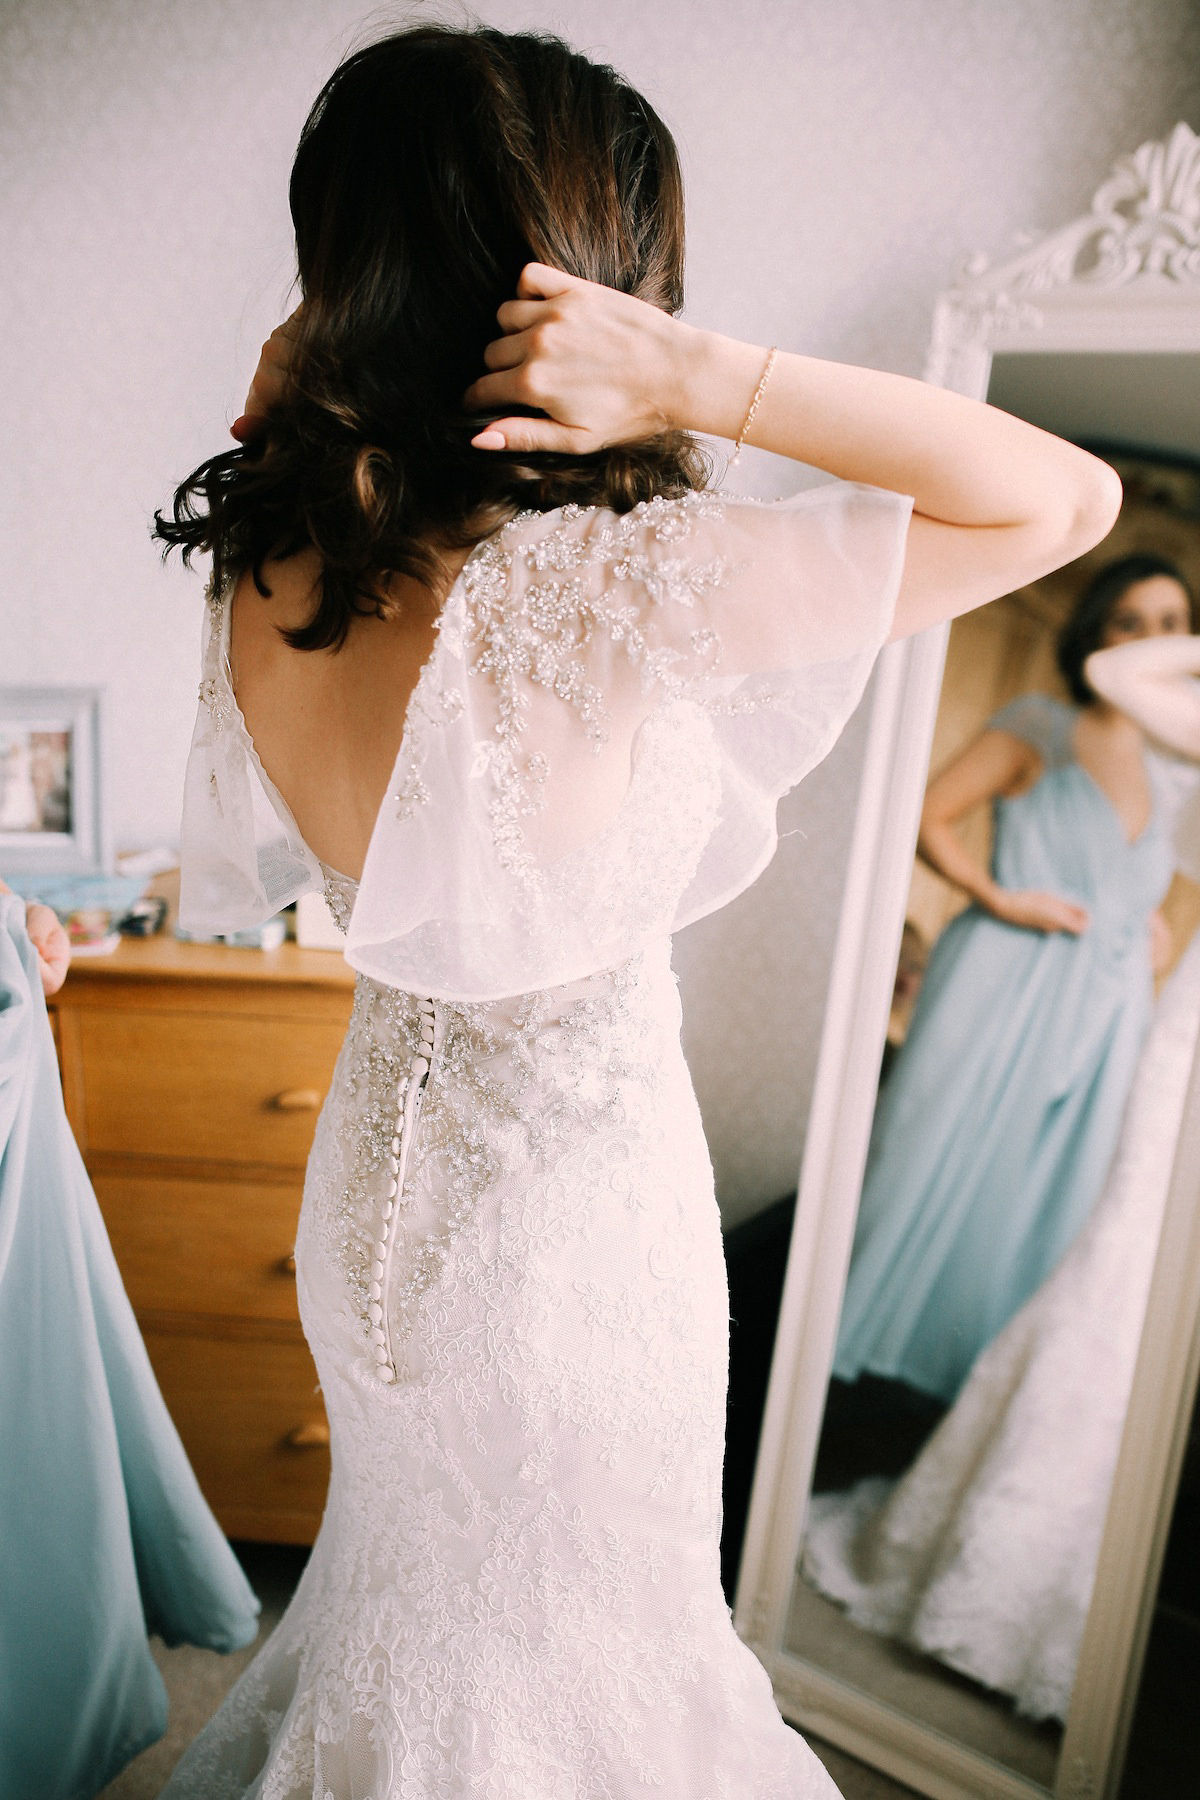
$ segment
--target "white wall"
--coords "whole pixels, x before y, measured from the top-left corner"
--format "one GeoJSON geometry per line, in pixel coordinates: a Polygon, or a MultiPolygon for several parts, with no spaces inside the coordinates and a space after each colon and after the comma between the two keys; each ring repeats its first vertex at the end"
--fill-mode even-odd
{"type": "MultiPolygon", "coordinates": [[[[104,681],[110,690],[112,813],[121,846],[173,838],[194,691],[199,588],[177,568],[163,575],[147,534],[148,515],[179,476],[223,442],[264,334],[285,308],[291,275],[285,180],[298,129],[318,84],[362,25],[402,18],[406,10],[327,0],[0,0],[0,224],[5,307],[0,343],[4,449],[0,493],[0,681],[104,681]]],[[[558,0],[484,0],[478,11],[496,24],[549,26],[622,67],[662,108],[683,143],[691,206],[690,316],[748,338],[918,373],[934,296],[966,249],[1006,250],[1016,230],[1054,226],[1083,208],[1113,157],[1185,117],[1200,128],[1200,71],[1192,0],[558,0]]],[[[855,731],[784,810],[790,838],[754,893],[680,940],[690,1050],[729,1218],[792,1186],[811,1077],[861,741],[855,731]]],[[[793,469],[748,458],[740,474],[764,494],[799,485],[793,469]]]]}

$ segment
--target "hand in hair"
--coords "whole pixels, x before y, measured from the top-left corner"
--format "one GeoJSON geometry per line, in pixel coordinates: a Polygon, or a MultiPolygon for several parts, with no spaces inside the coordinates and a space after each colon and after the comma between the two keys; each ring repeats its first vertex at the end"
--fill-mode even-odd
{"type": "MultiPolygon", "coordinates": [[[[780,352],[746,441],[840,477],[913,496],[914,512],[894,634],[913,632],[1007,593],[1082,554],[1108,532],[1120,507],[1120,484],[1112,468],[1080,449],[984,403],[898,375],[780,352]]],[[[465,405],[493,418],[471,441],[483,453],[555,451],[577,455],[667,431],[690,431],[738,439],[766,362],[766,349],[693,327],[626,294],[532,263],[523,270],[517,296],[497,312],[502,334],[485,349],[487,372],[466,391],[465,405]]]]}
{"type": "MultiPolygon", "coordinates": [[[[536,407],[550,416],[544,420],[525,417],[503,419],[471,440],[478,448],[587,454],[611,444],[656,436],[669,426],[649,402],[664,347],[661,342],[675,322],[649,303],[532,263],[521,273],[517,299],[503,304],[497,315],[505,336],[486,346],[485,363],[499,374],[477,381],[465,398],[472,411],[489,411],[513,404],[536,407]],[[619,387],[610,377],[615,368],[626,378],[619,387]]],[[[283,393],[299,308],[265,340],[242,412],[229,428],[233,437],[245,443],[259,431],[283,393]]]]}
{"type": "Polygon", "coordinates": [[[297,308],[284,323],[274,329],[262,347],[259,361],[248,392],[242,413],[230,426],[231,435],[240,442],[247,442],[262,428],[268,415],[281,396],[286,378],[295,326],[301,309],[297,308]]]}
{"type": "Polygon", "coordinates": [[[501,414],[470,441],[478,449],[586,455],[614,444],[655,437],[674,427],[670,403],[677,342],[686,329],[658,307],[618,291],[531,262],[520,274],[516,299],[504,303],[496,313],[503,335],[488,344],[483,355],[488,372],[467,390],[464,403],[474,412],[501,414]],[[546,417],[504,416],[511,406],[537,409],[546,417]]]}

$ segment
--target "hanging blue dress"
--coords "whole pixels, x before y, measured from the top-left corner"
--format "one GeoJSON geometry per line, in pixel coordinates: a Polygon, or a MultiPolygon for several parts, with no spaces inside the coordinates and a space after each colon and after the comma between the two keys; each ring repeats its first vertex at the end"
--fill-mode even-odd
{"type": "Polygon", "coordinates": [[[159,1392],[116,1267],[95,1198],[66,1119],[35,952],[24,928],[24,900],[0,893],[0,1795],[5,1800],[89,1800],[166,1728],[166,1695],[147,1643],[147,1631],[225,1652],[243,1646],[256,1636],[258,1604],[198,1488],[159,1392]]]}
{"type": "Polygon", "coordinates": [[[1073,755],[1078,709],[1043,695],[1026,695],[1003,709],[989,723],[1033,745],[1045,767],[1033,788],[996,803],[992,872],[1002,887],[1057,892],[1087,908],[1090,923],[1083,934],[1043,933],[1002,923],[974,904],[954,919],[935,944],[909,1031],[877,1104],[833,1373],[848,1382],[865,1372],[895,1379],[952,1402],[976,1357],[1048,1276],[1090,1213],[1113,1153],[1152,1001],[1148,919],[1169,885],[1173,864],[1164,796],[1157,792],[1154,758],[1146,758],[1156,805],[1142,834],[1131,843],[1109,798],[1073,755]]]}

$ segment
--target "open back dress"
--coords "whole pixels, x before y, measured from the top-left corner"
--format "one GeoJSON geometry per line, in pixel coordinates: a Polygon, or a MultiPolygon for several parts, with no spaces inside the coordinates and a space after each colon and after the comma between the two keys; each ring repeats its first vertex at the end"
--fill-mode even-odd
{"type": "Polygon", "coordinates": [[[879,490],[835,484],[777,506],[699,495],[614,513],[578,507],[522,516],[475,548],[446,600],[358,885],[318,864],[253,751],[228,680],[228,595],[213,595],[184,821],[182,920],[192,928],[244,926],[323,885],[359,975],[353,1015],[312,1149],[296,1248],[299,1302],[331,1422],[332,1478],[322,1529],[289,1612],[168,1784],[170,1800],[494,1800],[816,1800],[835,1791],[814,1755],[778,1716],[767,1675],[734,1633],[718,1576],[728,1304],[711,1170],[681,1046],[669,934],[744,890],[774,852],[776,800],[825,754],[858,700],[894,609],[910,502],[879,490]]]}

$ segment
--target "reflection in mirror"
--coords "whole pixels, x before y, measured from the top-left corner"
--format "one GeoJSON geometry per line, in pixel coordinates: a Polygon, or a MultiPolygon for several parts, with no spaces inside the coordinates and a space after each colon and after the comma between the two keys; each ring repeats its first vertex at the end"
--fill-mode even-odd
{"type": "Polygon", "coordinates": [[[1108,449],[1126,484],[1126,504],[1113,536],[1077,564],[955,623],[950,641],[888,1042],[785,1649],[1046,1789],[1052,1788],[1124,1421],[1200,1013],[1200,886],[1177,868],[1177,855],[1200,878],[1200,697],[1196,599],[1200,592],[1200,427],[1178,399],[1200,388],[1196,357],[1043,355],[996,357],[989,398],[1046,427],[1108,449]],[[1151,674],[1119,645],[1174,638],[1175,664],[1151,674]],[[1192,739],[1160,697],[1170,683],[1192,708],[1192,739]]]}

